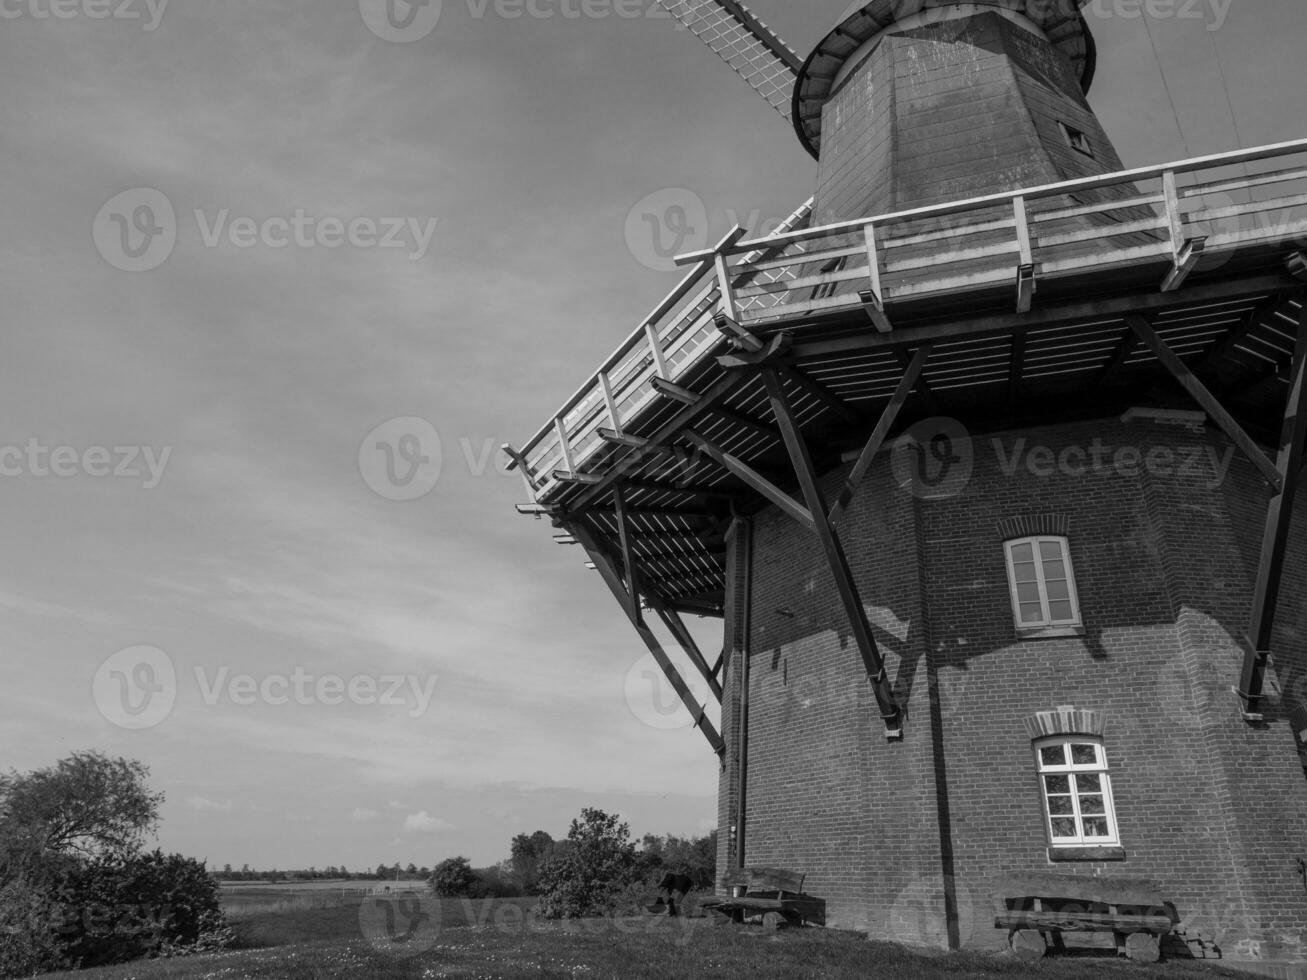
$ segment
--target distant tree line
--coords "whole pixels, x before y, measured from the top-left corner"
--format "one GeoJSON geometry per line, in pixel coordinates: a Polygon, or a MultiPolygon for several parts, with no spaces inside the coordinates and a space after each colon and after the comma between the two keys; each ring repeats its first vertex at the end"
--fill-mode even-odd
{"type": "Polygon", "coordinates": [[[571,824],[567,837],[559,841],[543,830],[513,837],[510,857],[495,868],[475,869],[463,855],[437,863],[430,880],[431,888],[442,897],[494,898],[520,895],[540,897],[539,911],[550,917],[583,917],[629,911],[648,900],[662,875],[673,873],[688,876],[697,889],[713,888],[716,875],[717,831],[698,838],[646,835],[637,843],[631,837],[628,825],[617,816],[587,807],[571,824]]]}

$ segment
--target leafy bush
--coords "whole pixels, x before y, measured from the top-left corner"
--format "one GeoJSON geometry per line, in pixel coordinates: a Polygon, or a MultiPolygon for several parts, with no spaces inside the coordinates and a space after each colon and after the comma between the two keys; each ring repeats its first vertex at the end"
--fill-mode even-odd
{"type": "Polygon", "coordinates": [[[565,847],[560,848],[539,867],[539,879],[543,894],[539,907],[542,915],[551,918],[578,918],[614,914],[617,894],[642,880],[648,869],[630,839],[629,827],[616,816],[597,809],[583,809],[580,819],[572,822],[565,847]]]}
{"type": "Polygon", "coordinates": [[[430,881],[431,887],[439,897],[464,897],[469,895],[470,891],[477,882],[477,877],[466,857],[459,856],[447,859],[439,863],[433,871],[430,881]]]}
{"type": "Polygon", "coordinates": [[[23,977],[56,970],[68,965],[63,943],[56,929],[58,912],[47,894],[25,881],[14,880],[0,887],[0,977],[23,977]]]}
{"type": "Polygon", "coordinates": [[[157,851],[125,858],[103,857],[85,863],[68,873],[56,890],[62,923],[61,931],[68,959],[84,967],[122,963],[149,957],[172,956],[220,948],[231,941],[219,903],[218,884],[199,861],[157,851]]]}

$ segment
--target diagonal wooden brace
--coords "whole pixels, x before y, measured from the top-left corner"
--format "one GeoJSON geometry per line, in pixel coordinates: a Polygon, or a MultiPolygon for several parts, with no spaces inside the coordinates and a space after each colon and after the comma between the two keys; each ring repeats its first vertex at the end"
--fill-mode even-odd
{"type": "Polygon", "coordinates": [[[718,757],[724,761],[726,748],[724,741],[706,713],[706,707],[699,704],[678,670],[653,632],[645,622],[640,612],[640,599],[638,595],[629,595],[626,591],[622,576],[610,554],[584,521],[578,520],[568,524],[568,529],[582,545],[644,644],[675,691],[718,757]]]}
{"type": "Polygon", "coordinates": [[[903,406],[917,384],[932,350],[930,344],[920,348],[907,368],[901,381],[848,477],[846,484],[830,513],[831,524],[838,524],[858,491],[875,457],[879,453],[903,406]]]}
{"type": "Polygon", "coordinates": [[[1244,454],[1259,470],[1276,493],[1280,492],[1283,482],[1280,470],[1257,445],[1242,427],[1209,390],[1171,349],[1143,317],[1132,314],[1126,317],[1127,323],[1135,333],[1153,352],[1162,364],[1234,442],[1244,454]]]}
{"type": "Polygon", "coordinates": [[[1263,696],[1266,663],[1272,646],[1274,626],[1296,497],[1302,484],[1307,453],[1307,304],[1301,310],[1278,456],[1278,469],[1282,484],[1269,503],[1247,640],[1248,644],[1238,692],[1242,700],[1245,718],[1251,721],[1260,720],[1260,703],[1263,696]]]}
{"type": "Polygon", "coordinates": [[[812,460],[779,375],[774,370],[764,369],[761,374],[801,488],[847,616],[886,727],[887,737],[893,739],[902,738],[903,717],[889,681],[883,658],[875,639],[843,547],[830,521],[812,460]]]}

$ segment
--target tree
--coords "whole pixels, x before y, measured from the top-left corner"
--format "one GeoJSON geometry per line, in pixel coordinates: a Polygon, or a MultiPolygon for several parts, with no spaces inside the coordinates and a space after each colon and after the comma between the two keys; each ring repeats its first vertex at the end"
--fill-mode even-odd
{"type": "Polygon", "coordinates": [[[555,841],[547,832],[540,830],[530,835],[520,834],[513,838],[511,850],[511,860],[512,876],[517,882],[523,893],[527,895],[539,894],[539,867],[554,853],[555,841]]]}
{"type": "Polygon", "coordinates": [[[145,785],[149,769],[139,762],[109,758],[97,751],[76,752],[51,767],[22,774],[15,771],[0,776],[0,881],[61,858],[121,857],[137,852],[158,824],[158,809],[164,798],[163,793],[151,793],[145,785]]]}
{"type": "Polygon", "coordinates": [[[437,895],[443,897],[465,897],[476,882],[477,878],[467,858],[459,856],[441,861],[433,871],[430,881],[431,886],[437,895]]]}
{"type": "Polygon", "coordinates": [[[418,874],[418,869],[416,865],[412,863],[410,863],[405,870],[404,874],[412,878],[418,874]]]}
{"type": "Polygon", "coordinates": [[[618,892],[636,883],[641,876],[642,868],[636,849],[630,838],[629,826],[618,817],[594,808],[585,808],[579,818],[572,821],[565,847],[560,849],[540,867],[540,884],[544,892],[540,908],[550,917],[578,918],[605,914],[613,908],[613,900],[618,892]]]}
{"type": "Polygon", "coordinates": [[[388,877],[389,871],[388,866],[383,863],[378,865],[373,876],[378,880],[382,880],[388,877]]]}

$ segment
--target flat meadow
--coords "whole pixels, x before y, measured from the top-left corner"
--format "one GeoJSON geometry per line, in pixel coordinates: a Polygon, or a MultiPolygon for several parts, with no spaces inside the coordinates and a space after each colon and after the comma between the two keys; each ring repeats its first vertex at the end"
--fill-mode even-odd
{"type": "Polygon", "coordinates": [[[75,980],[307,980],[346,978],[362,980],[771,980],[865,980],[870,977],[898,980],[956,980],[967,977],[1039,978],[1043,980],[1208,980],[1249,976],[1212,962],[1174,961],[1146,967],[1111,958],[1067,957],[1030,963],[990,953],[946,953],[871,941],[856,934],[810,929],[766,933],[757,926],[717,927],[708,919],[659,917],[548,921],[534,915],[534,899],[467,900],[434,898],[415,888],[368,896],[355,886],[225,888],[223,897],[237,940],[235,948],[219,953],[52,975],[75,980]]]}

